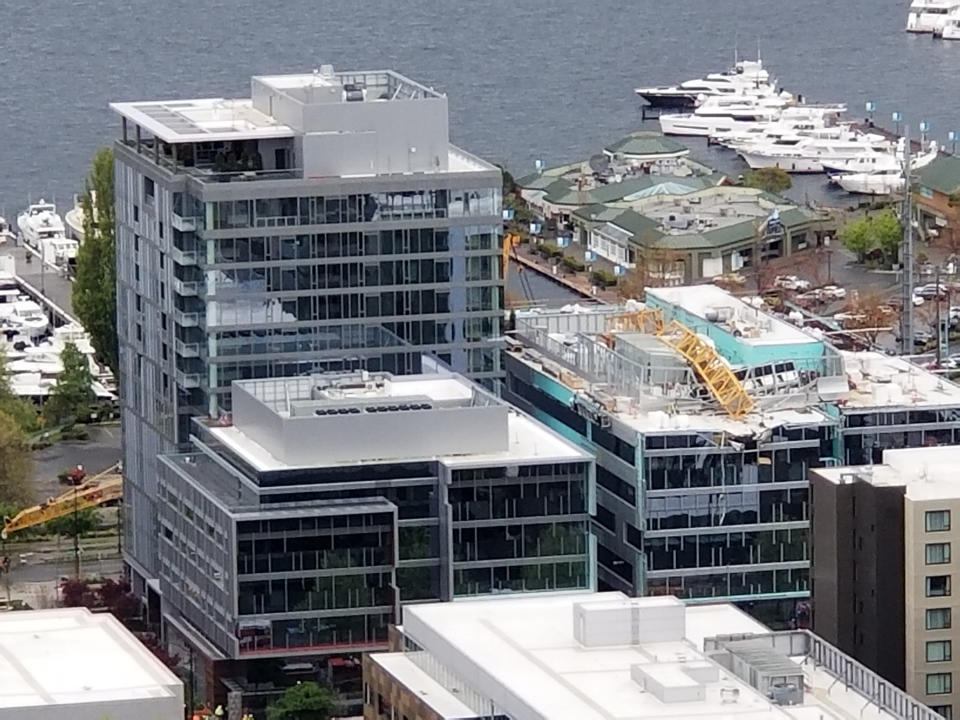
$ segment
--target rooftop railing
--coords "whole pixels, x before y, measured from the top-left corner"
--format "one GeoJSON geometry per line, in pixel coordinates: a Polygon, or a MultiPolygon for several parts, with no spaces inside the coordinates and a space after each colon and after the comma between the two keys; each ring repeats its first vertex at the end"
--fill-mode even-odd
{"type": "Polygon", "coordinates": [[[809,630],[796,630],[763,634],[722,635],[704,639],[704,652],[722,651],[728,643],[743,640],[766,640],[775,650],[790,658],[803,657],[805,662],[811,662],[849,690],[853,690],[882,710],[902,720],[944,720],[941,716],[930,708],[809,630]]]}

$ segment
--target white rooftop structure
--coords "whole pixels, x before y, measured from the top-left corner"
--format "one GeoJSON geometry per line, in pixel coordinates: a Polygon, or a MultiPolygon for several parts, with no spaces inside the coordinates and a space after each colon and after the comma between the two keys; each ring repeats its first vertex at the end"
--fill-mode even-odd
{"type": "Polygon", "coordinates": [[[211,427],[211,434],[259,472],[297,468],[419,459],[439,459],[449,467],[550,462],[588,461],[589,455],[539,423],[485,392],[465,378],[454,374],[429,374],[402,376],[364,372],[270,380],[234,382],[232,425],[211,427]]]}
{"type": "Polygon", "coordinates": [[[103,720],[107,718],[136,718],[146,720],[182,720],[184,706],[182,682],[110,614],[93,614],[84,607],[56,610],[0,612],[0,717],[21,720],[103,720]]]}
{"type": "MultiPolygon", "coordinates": [[[[476,715],[502,714],[516,720],[622,720],[695,718],[725,720],[891,720],[902,716],[880,709],[860,687],[883,680],[806,631],[774,634],[732,605],[685,605],[673,597],[629,598],[619,593],[571,593],[542,596],[509,597],[408,606],[404,608],[402,632],[417,645],[400,655],[371,655],[369,659],[406,683],[413,693],[428,691],[432,708],[445,707],[435,683],[428,688],[413,668],[422,669],[460,703],[470,706],[476,715]],[[842,668],[851,661],[862,682],[839,679],[826,668],[842,668]],[[808,656],[815,646],[823,664],[814,663],[808,656]]],[[[936,717],[919,703],[899,693],[926,720],[936,717]]],[[[458,706],[439,712],[445,718],[467,717],[458,706]]],[[[883,692],[900,693],[892,685],[886,684],[883,692]]]]}
{"type": "Polygon", "coordinates": [[[889,356],[876,352],[856,352],[842,351],[846,374],[853,387],[848,391],[845,407],[855,409],[896,406],[914,406],[925,407],[946,406],[953,407],[960,403],[960,386],[901,357],[889,356]]]}
{"type": "Polygon", "coordinates": [[[713,284],[658,288],[646,288],[647,296],[682,309],[703,321],[719,324],[730,331],[739,333],[737,337],[741,343],[752,345],[775,344],[810,344],[821,342],[816,336],[765,311],[762,301],[751,304],[713,284]]]}
{"type": "Polygon", "coordinates": [[[139,153],[144,144],[165,143],[164,151],[154,147],[154,157],[180,170],[187,152],[176,153],[172,149],[179,145],[256,141],[268,164],[275,149],[288,151],[294,165],[283,169],[298,171],[305,178],[356,177],[396,174],[492,171],[496,168],[449,143],[448,104],[445,95],[390,70],[337,72],[328,64],[308,73],[251,77],[250,98],[211,98],[144,101],[111,103],[110,107],[124,119],[124,142],[137,145],[139,153]],[[130,138],[127,125],[132,125],[135,140],[130,138]]]}
{"type": "Polygon", "coordinates": [[[825,479],[838,484],[859,480],[880,487],[904,487],[906,496],[912,500],[960,499],[960,478],[956,472],[960,464],[960,446],[936,446],[932,447],[883,450],[883,464],[863,466],[823,468],[817,469],[816,473],[825,479]]]}

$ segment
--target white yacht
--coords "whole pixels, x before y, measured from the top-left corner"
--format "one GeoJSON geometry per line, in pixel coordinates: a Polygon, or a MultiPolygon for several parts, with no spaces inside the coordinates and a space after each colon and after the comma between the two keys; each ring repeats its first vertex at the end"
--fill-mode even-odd
{"type": "Polygon", "coordinates": [[[960,8],[957,8],[949,13],[939,31],[933,31],[938,35],[944,39],[949,40],[960,40],[960,8]]]}
{"type": "MultiPolygon", "coordinates": [[[[852,193],[872,195],[887,195],[903,191],[904,183],[902,168],[902,160],[897,156],[893,156],[895,167],[888,167],[880,171],[852,172],[831,175],[830,180],[848,192],[852,193]]],[[[931,162],[939,155],[939,149],[935,140],[931,142],[927,152],[917,155],[911,162],[911,169],[918,170],[931,162]]],[[[903,142],[898,145],[898,153],[903,151],[903,142]]]]}
{"type": "Polygon", "coordinates": [[[66,265],[75,263],[79,247],[78,241],[64,236],[44,238],[41,251],[43,258],[47,263],[51,262],[61,267],[66,265]]]}
{"type": "Polygon", "coordinates": [[[738,152],[752,169],[776,167],[790,173],[817,173],[824,172],[824,163],[833,166],[848,159],[876,151],[889,151],[893,145],[880,135],[864,134],[841,140],[810,138],[802,138],[798,142],[784,141],[743,147],[738,152]]]}
{"type": "Polygon", "coordinates": [[[913,0],[909,9],[906,28],[907,32],[926,33],[939,33],[943,28],[950,13],[960,7],[960,0],[913,0]]]}
{"type": "Polygon", "coordinates": [[[723,133],[730,133],[746,129],[759,122],[770,122],[779,119],[781,112],[787,101],[780,97],[762,98],[749,98],[742,95],[732,97],[710,97],[692,113],[669,114],[661,115],[659,119],[661,132],[666,135],[697,136],[707,137],[723,133]]]}
{"type": "MultiPolygon", "coordinates": [[[[76,240],[78,244],[82,244],[84,230],[83,228],[85,219],[82,202],[80,196],[74,196],[74,206],[64,214],[64,218],[66,229],[66,234],[68,238],[76,240]]],[[[95,193],[93,196],[95,202],[95,193]]]]}
{"type": "Polygon", "coordinates": [[[39,203],[32,204],[22,213],[17,218],[18,227],[25,244],[36,249],[41,249],[41,240],[49,238],[65,236],[65,228],[62,218],[57,214],[55,205],[41,199],[39,203]]]}
{"type": "Polygon", "coordinates": [[[20,296],[16,301],[0,304],[0,328],[11,339],[18,335],[23,338],[33,341],[39,340],[46,336],[50,326],[49,321],[42,307],[36,302],[25,296],[20,296]]]}
{"type": "Polygon", "coordinates": [[[634,91],[651,106],[659,108],[693,108],[701,98],[717,96],[748,95],[776,95],[777,91],[759,57],[756,61],[742,61],[736,62],[733,69],[720,73],[712,73],[701,79],[689,80],[674,86],[638,88],[634,91]]]}

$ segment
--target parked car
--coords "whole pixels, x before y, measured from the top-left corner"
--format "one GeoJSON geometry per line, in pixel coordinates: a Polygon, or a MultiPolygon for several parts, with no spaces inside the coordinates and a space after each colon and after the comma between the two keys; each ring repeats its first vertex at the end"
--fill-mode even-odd
{"type": "Polygon", "coordinates": [[[945,298],[949,291],[945,284],[928,283],[914,289],[914,295],[924,298],[926,300],[931,300],[939,298],[945,298]]]}
{"type": "Polygon", "coordinates": [[[847,295],[846,289],[835,285],[828,285],[819,289],[821,298],[827,300],[834,300],[845,299],[847,295]]]}
{"type": "Polygon", "coordinates": [[[805,291],[810,289],[810,282],[791,275],[787,275],[785,276],[777,276],[773,283],[775,287],[787,290],[798,291],[805,291]]]}
{"type": "Polygon", "coordinates": [[[797,295],[794,299],[800,303],[811,303],[820,301],[822,298],[821,294],[819,290],[811,290],[797,295]]]}
{"type": "Polygon", "coordinates": [[[844,327],[849,323],[858,323],[866,320],[866,315],[858,312],[845,312],[834,313],[833,318],[844,327]]]}
{"type": "Polygon", "coordinates": [[[923,330],[914,331],[913,342],[915,346],[925,346],[935,339],[933,333],[923,330]]]}

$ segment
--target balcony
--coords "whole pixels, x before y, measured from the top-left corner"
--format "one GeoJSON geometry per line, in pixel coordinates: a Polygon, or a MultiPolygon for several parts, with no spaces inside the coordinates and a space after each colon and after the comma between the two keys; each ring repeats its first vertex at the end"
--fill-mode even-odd
{"type": "Polygon", "coordinates": [[[188,389],[201,387],[201,373],[187,373],[178,370],[176,374],[176,380],[179,387],[188,389]]]}
{"type": "Polygon", "coordinates": [[[186,281],[175,278],[173,282],[174,288],[177,293],[184,296],[196,296],[200,294],[202,283],[202,281],[186,281]]]}
{"type": "Polygon", "coordinates": [[[182,232],[196,232],[197,228],[197,218],[193,217],[188,217],[180,216],[175,211],[172,215],[172,224],[174,228],[182,232]]]}
{"type": "Polygon", "coordinates": [[[175,339],[175,352],[182,357],[200,357],[200,348],[199,343],[186,343],[179,339],[175,339]]]}
{"type": "Polygon", "coordinates": [[[178,310],[174,310],[174,319],[176,323],[182,327],[198,327],[200,324],[200,313],[195,312],[189,313],[178,310]]]}
{"type": "Polygon", "coordinates": [[[196,266],[198,259],[198,254],[195,250],[187,251],[174,247],[169,252],[175,263],[185,266],[196,266]]]}

